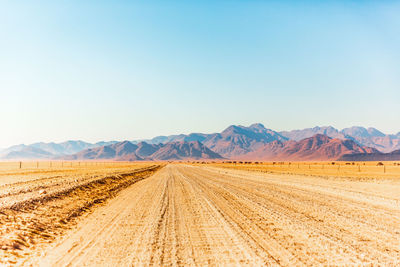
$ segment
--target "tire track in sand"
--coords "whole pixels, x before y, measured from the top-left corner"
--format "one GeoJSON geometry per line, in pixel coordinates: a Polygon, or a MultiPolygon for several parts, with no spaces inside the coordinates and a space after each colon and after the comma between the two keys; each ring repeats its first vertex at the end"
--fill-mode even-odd
{"type": "MultiPolygon", "coordinates": [[[[122,192],[106,206],[101,207],[88,217],[77,230],[72,232],[34,263],[50,264],[60,266],[80,266],[97,265],[120,266],[139,266],[144,265],[165,266],[244,265],[257,266],[266,265],[270,266],[335,265],[347,265],[373,264],[394,265],[400,262],[400,252],[398,247],[400,238],[397,225],[399,209],[381,202],[383,209],[360,202],[362,191],[353,200],[346,192],[347,188],[343,187],[343,198],[337,183],[335,185],[335,197],[329,194],[324,195],[317,187],[305,187],[301,181],[282,176],[282,181],[265,176],[241,173],[233,170],[224,170],[222,175],[217,169],[180,165],[168,165],[153,176],[137,183],[122,192]],[[356,227],[351,231],[352,223],[356,227]]],[[[329,184],[324,184],[324,190],[329,193],[329,184]]]]}

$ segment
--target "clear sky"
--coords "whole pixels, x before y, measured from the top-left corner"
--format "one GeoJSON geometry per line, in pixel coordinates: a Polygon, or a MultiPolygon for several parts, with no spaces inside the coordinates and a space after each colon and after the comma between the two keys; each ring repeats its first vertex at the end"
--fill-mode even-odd
{"type": "Polygon", "coordinates": [[[248,125],[257,121],[274,130],[283,130],[328,125],[340,128],[356,125],[375,127],[387,133],[398,133],[400,129],[400,1],[394,1],[193,1],[2,1],[0,12],[0,147],[21,143],[32,143],[38,141],[64,141],[70,139],[80,139],[88,141],[133,139],[180,133],[220,131],[231,124],[248,125]]]}

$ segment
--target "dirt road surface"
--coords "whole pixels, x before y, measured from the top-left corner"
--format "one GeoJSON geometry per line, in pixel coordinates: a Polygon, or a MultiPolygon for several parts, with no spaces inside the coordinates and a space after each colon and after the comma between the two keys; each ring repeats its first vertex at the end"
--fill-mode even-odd
{"type": "Polygon", "coordinates": [[[44,253],[25,263],[59,266],[74,266],[97,265],[107,266],[174,265],[214,265],[289,266],[354,265],[367,264],[396,265],[400,263],[400,182],[391,181],[389,185],[384,182],[363,182],[327,179],[314,177],[266,174],[218,168],[173,164],[165,167],[152,176],[134,184],[84,219],[79,226],[44,253]]]}

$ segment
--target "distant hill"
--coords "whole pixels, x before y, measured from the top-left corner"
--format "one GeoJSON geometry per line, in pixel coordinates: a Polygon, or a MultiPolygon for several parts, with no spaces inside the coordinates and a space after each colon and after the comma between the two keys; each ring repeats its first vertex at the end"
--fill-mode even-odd
{"type": "Polygon", "coordinates": [[[400,134],[394,135],[389,135],[385,134],[374,128],[369,128],[367,129],[363,127],[352,127],[341,130],[345,133],[353,138],[357,142],[363,145],[373,147],[379,150],[379,151],[387,153],[396,150],[400,149],[400,134]]]}
{"type": "Polygon", "coordinates": [[[195,159],[222,159],[222,157],[208,148],[198,141],[192,141],[188,142],[184,141],[174,142],[168,143],[150,156],[154,160],[174,160],[195,159]]]}
{"type": "Polygon", "coordinates": [[[147,158],[154,154],[156,152],[165,145],[161,144],[149,144],[145,142],[141,142],[137,144],[137,148],[138,147],[135,152],[139,157],[143,158],[147,158]]]}
{"type": "Polygon", "coordinates": [[[94,147],[96,145],[81,141],[77,140],[79,141],[68,141],[61,143],[43,143],[45,142],[35,143],[29,146],[39,148],[52,154],[55,155],[73,154],[90,147],[94,147]]]}
{"type": "Polygon", "coordinates": [[[64,157],[64,159],[71,160],[81,160],[102,159],[128,161],[149,160],[165,161],[163,160],[178,160],[201,159],[223,159],[220,155],[212,151],[203,145],[201,142],[197,141],[185,142],[187,141],[172,142],[165,144],[149,144],[145,142],[141,142],[137,145],[127,141],[86,150],[80,152],[76,154],[64,157]]]}
{"type": "Polygon", "coordinates": [[[329,137],[325,135],[318,134],[311,137],[298,141],[289,141],[285,143],[278,141],[266,144],[262,147],[244,156],[243,159],[260,160],[335,160],[346,154],[365,153],[374,153],[379,152],[375,149],[361,146],[351,140],[343,140],[335,138],[335,139],[329,137]]]}
{"type": "Polygon", "coordinates": [[[113,144],[94,148],[87,149],[75,154],[63,157],[65,159],[76,160],[81,159],[79,160],[90,159],[115,159],[129,155],[134,154],[138,147],[138,146],[128,141],[124,141],[117,143],[113,144]]]}
{"type": "Polygon", "coordinates": [[[28,146],[26,146],[19,150],[15,151],[11,151],[3,155],[2,158],[3,159],[9,160],[14,159],[26,159],[30,160],[35,159],[45,159],[49,158],[53,155],[52,154],[39,148],[32,147],[28,146]]]}
{"type": "Polygon", "coordinates": [[[344,161],[400,161],[400,150],[398,150],[388,153],[383,153],[379,152],[367,154],[363,153],[359,153],[346,155],[344,155],[338,159],[344,161]]]}
{"type": "Polygon", "coordinates": [[[236,158],[248,153],[256,150],[261,147],[265,144],[275,141],[279,141],[284,142],[289,139],[272,130],[266,128],[261,124],[253,124],[248,127],[240,126],[230,126],[220,133],[209,136],[204,142],[206,146],[215,152],[227,158],[236,158]]]}
{"type": "Polygon", "coordinates": [[[385,137],[386,135],[378,130],[374,128],[366,128],[358,126],[354,126],[352,127],[343,129],[341,132],[349,136],[356,137],[366,138],[377,137],[385,137]]]}
{"type": "Polygon", "coordinates": [[[187,135],[183,134],[166,136],[158,136],[151,139],[148,139],[136,141],[132,141],[132,143],[138,143],[143,141],[149,144],[155,144],[175,142],[184,141],[188,142],[195,141],[203,142],[209,136],[213,134],[192,133],[187,135]]]}
{"type": "Polygon", "coordinates": [[[393,135],[385,134],[378,130],[374,128],[366,128],[358,126],[354,126],[349,128],[342,129],[340,131],[331,126],[321,127],[308,128],[300,130],[284,131],[278,133],[292,140],[298,141],[312,136],[316,134],[323,134],[328,136],[332,138],[338,138],[343,140],[348,139],[352,140],[362,146],[366,146],[375,148],[382,152],[389,152],[400,149],[400,133],[393,135]]]}
{"type": "Polygon", "coordinates": [[[98,147],[111,144],[116,143],[116,141],[92,143],[88,143],[80,140],[74,141],[70,140],[65,142],[59,143],[53,143],[55,142],[47,143],[41,142],[28,145],[23,144],[9,147],[0,151],[0,159],[8,159],[6,160],[16,159],[20,160],[27,159],[48,159],[68,155],[74,154],[86,149],[98,147]]]}
{"type": "Polygon", "coordinates": [[[284,131],[278,132],[282,135],[286,137],[291,140],[298,141],[311,137],[317,134],[320,134],[325,135],[332,138],[347,139],[349,138],[343,133],[331,126],[317,127],[319,126],[312,128],[308,128],[300,130],[284,131]]]}

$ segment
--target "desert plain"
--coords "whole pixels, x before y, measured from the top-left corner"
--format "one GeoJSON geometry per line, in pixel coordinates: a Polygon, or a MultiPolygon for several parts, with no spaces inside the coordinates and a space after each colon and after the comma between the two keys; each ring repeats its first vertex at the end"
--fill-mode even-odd
{"type": "Polygon", "coordinates": [[[400,265],[400,166],[395,162],[359,162],[350,164],[345,162],[224,162],[144,162],[140,163],[116,162],[6,162],[0,164],[0,265],[47,266],[206,266],[313,266],[374,265],[395,266],[400,265]]]}

